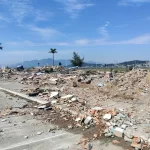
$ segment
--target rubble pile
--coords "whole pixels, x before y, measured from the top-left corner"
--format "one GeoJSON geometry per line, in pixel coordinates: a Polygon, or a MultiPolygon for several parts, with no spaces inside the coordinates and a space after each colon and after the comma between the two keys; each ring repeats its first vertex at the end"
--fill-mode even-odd
{"type": "Polygon", "coordinates": [[[148,71],[144,70],[132,70],[132,71],[122,74],[118,74],[118,75],[114,77],[114,79],[109,82],[105,83],[106,86],[102,88],[105,91],[109,92],[109,95],[114,96],[121,96],[125,98],[131,99],[138,95],[143,95],[149,91],[150,83],[150,75],[148,71]]]}
{"type": "MultiPolygon", "coordinates": [[[[64,121],[72,120],[68,126],[69,129],[76,127],[81,127],[85,129],[94,128],[95,130],[92,137],[94,139],[104,135],[107,137],[112,137],[116,136],[122,138],[126,141],[131,143],[131,146],[137,149],[142,149],[146,146],[150,146],[150,121],[149,117],[150,113],[149,109],[150,107],[148,96],[150,88],[150,72],[143,70],[133,70],[129,72],[125,73],[117,74],[110,78],[105,76],[105,73],[99,72],[77,71],[73,71],[69,74],[55,73],[51,73],[39,72],[35,69],[34,71],[30,72],[18,73],[18,77],[17,80],[22,84],[28,85],[28,89],[22,89],[21,92],[25,93],[29,96],[33,97],[33,96],[47,101],[49,105],[38,106],[37,109],[48,111],[59,110],[60,114],[59,120],[64,121]],[[114,108],[119,108],[117,104],[126,105],[127,110],[123,109],[111,109],[114,108]],[[142,102],[137,100],[143,98],[142,102]],[[147,99],[143,95],[147,95],[147,99]],[[145,108],[146,112],[143,112],[145,108]]],[[[56,119],[57,123],[62,123],[56,119]]]]}
{"type": "Polygon", "coordinates": [[[106,122],[106,125],[107,127],[104,132],[106,137],[112,137],[116,136],[120,138],[125,138],[123,139],[127,142],[130,142],[132,147],[133,147],[140,150],[144,148],[145,147],[150,146],[150,132],[146,133],[142,130],[143,131],[139,130],[142,128],[139,126],[138,126],[132,115],[126,112],[122,109],[116,109],[112,110],[108,110],[106,114],[103,117],[103,118],[106,122]]]}

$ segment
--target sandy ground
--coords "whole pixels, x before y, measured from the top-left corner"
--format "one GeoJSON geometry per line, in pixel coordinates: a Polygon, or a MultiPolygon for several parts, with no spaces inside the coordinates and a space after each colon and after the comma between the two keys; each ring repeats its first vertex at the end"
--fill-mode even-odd
{"type": "MultiPolygon", "coordinates": [[[[29,102],[27,102],[24,100],[17,97],[12,97],[12,96],[0,91],[0,109],[1,113],[0,118],[0,130],[2,130],[0,133],[0,150],[49,150],[47,149],[54,150],[82,150],[82,146],[77,144],[80,140],[82,137],[82,131],[66,131],[62,129],[60,130],[57,126],[50,123],[48,123],[41,118],[39,119],[36,117],[31,115],[34,109],[30,108],[22,108],[23,106],[28,105],[30,106],[29,102]],[[15,111],[19,112],[19,113],[11,115],[5,115],[10,111],[15,111]]],[[[93,150],[121,150],[132,149],[127,147],[127,144],[122,142],[120,145],[124,146],[122,148],[118,145],[113,145],[112,142],[113,139],[108,139],[103,139],[97,140],[93,142],[90,143],[93,145],[93,150]]],[[[16,91],[18,91],[22,88],[28,87],[18,83],[1,81],[0,84],[1,87],[16,91]]]]}

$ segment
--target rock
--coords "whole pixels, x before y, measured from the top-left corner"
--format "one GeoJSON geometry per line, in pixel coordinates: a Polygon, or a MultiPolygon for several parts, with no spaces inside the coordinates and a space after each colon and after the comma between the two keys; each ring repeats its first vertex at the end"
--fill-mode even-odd
{"type": "Polygon", "coordinates": [[[37,108],[39,109],[43,109],[47,107],[46,105],[42,105],[37,108]]]}
{"type": "Polygon", "coordinates": [[[92,150],[93,146],[89,143],[87,145],[87,150],[92,150]]]}
{"type": "Polygon", "coordinates": [[[68,129],[72,129],[73,127],[74,126],[70,125],[69,124],[68,129]]]}
{"type": "Polygon", "coordinates": [[[41,132],[37,132],[37,135],[41,135],[43,133],[41,132]]]}
{"type": "Polygon", "coordinates": [[[148,139],[149,135],[144,135],[146,136],[142,135],[144,136],[140,136],[141,140],[141,142],[147,143],[148,141],[148,139]]]}
{"type": "Polygon", "coordinates": [[[99,136],[96,134],[94,134],[93,137],[96,138],[99,136]]]}
{"type": "Polygon", "coordinates": [[[7,119],[3,119],[0,121],[5,122],[7,121],[7,119]]]}
{"type": "Polygon", "coordinates": [[[114,135],[118,137],[123,137],[124,131],[125,130],[118,127],[117,126],[114,130],[114,135]]]}
{"type": "Polygon", "coordinates": [[[76,82],[73,82],[73,87],[77,87],[78,86],[76,82]]]}
{"type": "Polygon", "coordinates": [[[59,92],[51,92],[51,94],[50,98],[58,98],[59,96],[59,92]]]}
{"type": "Polygon", "coordinates": [[[124,135],[131,139],[133,138],[133,132],[131,128],[128,128],[124,131],[124,135]]]}
{"type": "Polygon", "coordinates": [[[24,136],[25,139],[28,139],[28,136],[24,136]]]}
{"type": "Polygon", "coordinates": [[[110,137],[114,135],[111,133],[105,133],[105,137],[110,137]]]}
{"type": "Polygon", "coordinates": [[[124,141],[127,142],[131,142],[132,144],[132,139],[131,139],[126,136],[124,136],[124,141]]]}
{"type": "Polygon", "coordinates": [[[56,79],[52,78],[54,79],[49,79],[50,84],[56,85],[58,80],[59,79],[56,79]]]}
{"type": "Polygon", "coordinates": [[[98,87],[102,87],[103,85],[104,84],[100,83],[99,82],[98,87]]]}
{"type": "Polygon", "coordinates": [[[120,142],[116,140],[113,140],[112,143],[115,144],[120,144],[120,142]]]}
{"type": "Polygon", "coordinates": [[[122,125],[121,126],[122,129],[126,129],[128,126],[124,124],[122,125]]]}
{"type": "Polygon", "coordinates": [[[105,114],[103,117],[103,119],[107,121],[111,119],[111,114],[105,114]]]}
{"type": "Polygon", "coordinates": [[[0,132],[4,132],[4,130],[2,129],[0,129],[0,132]]]}
{"type": "Polygon", "coordinates": [[[101,107],[95,107],[91,109],[94,110],[99,111],[104,109],[101,107]]]}
{"type": "Polygon", "coordinates": [[[51,103],[52,105],[57,103],[57,100],[52,100],[51,103]]]}
{"type": "Polygon", "coordinates": [[[47,107],[43,109],[47,111],[48,110],[52,110],[52,107],[47,107]]]}
{"type": "Polygon", "coordinates": [[[69,102],[74,102],[78,100],[78,98],[77,97],[73,97],[69,102]]]}
{"type": "Polygon", "coordinates": [[[93,117],[89,116],[85,119],[84,124],[88,125],[86,124],[89,124],[92,119],[92,118],[93,117]]]}
{"type": "Polygon", "coordinates": [[[67,95],[60,98],[63,99],[69,100],[74,96],[72,95],[67,95]]]}

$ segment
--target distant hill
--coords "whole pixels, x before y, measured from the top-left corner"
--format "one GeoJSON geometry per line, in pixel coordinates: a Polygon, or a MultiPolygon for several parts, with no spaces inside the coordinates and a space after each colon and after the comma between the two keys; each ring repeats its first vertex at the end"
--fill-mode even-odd
{"type": "Polygon", "coordinates": [[[131,61],[128,61],[120,63],[118,64],[123,65],[129,65],[140,64],[144,64],[148,62],[148,61],[135,60],[131,61]]]}
{"type": "MultiPolygon", "coordinates": [[[[53,65],[52,64],[52,59],[50,58],[47,59],[35,60],[27,61],[25,61],[24,60],[23,65],[25,68],[33,67],[37,67],[39,62],[40,65],[39,66],[53,65]]],[[[144,64],[148,61],[134,60],[133,61],[129,61],[118,63],[117,65],[125,65],[123,66],[129,65],[140,64],[144,64]]],[[[104,66],[104,63],[102,63],[96,64],[96,62],[90,61],[86,62],[83,65],[84,68],[85,66],[92,67],[97,67],[95,66],[99,67],[104,66]]],[[[70,67],[72,66],[70,62],[70,60],[55,60],[55,65],[58,65],[60,61],[62,64],[62,66],[66,66],[66,64],[69,68],[70,67]]],[[[106,66],[112,67],[117,64],[110,63],[112,64],[106,64],[106,66]]],[[[10,67],[16,67],[18,65],[23,64],[21,63],[17,63],[17,64],[9,66],[10,67]]]]}
{"type": "MultiPolygon", "coordinates": [[[[52,59],[50,58],[47,59],[37,60],[25,61],[24,60],[23,65],[25,68],[34,67],[38,66],[38,62],[40,67],[41,66],[52,65],[52,59]]],[[[70,61],[68,60],[55,60],[55,65],[58,65],[60,61],[62,64],[62,66],[66,66],[67,65],[65,64],[70,65],[70,61]]],[[[19,65],[19,64],[20,63],[16,64],[19,65]]]]}

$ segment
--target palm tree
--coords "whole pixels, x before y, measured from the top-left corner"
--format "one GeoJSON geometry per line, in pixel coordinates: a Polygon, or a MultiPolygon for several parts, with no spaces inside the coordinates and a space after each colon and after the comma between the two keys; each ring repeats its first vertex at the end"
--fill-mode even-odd
{"type": "Polygon", "coordinates": [[[53,67],[54,65],[54,54],[58,52],[56,51],[55,47],[54,50],[52,47],[49,52],[50,53],[52,53],[53,55],[53,67]]]}
{"type": "Polygon", "coordinates": [[[1,42],[0,45],[0,50],[4,49],[3,48],[1,45],[3,44],[1,42]]]}

